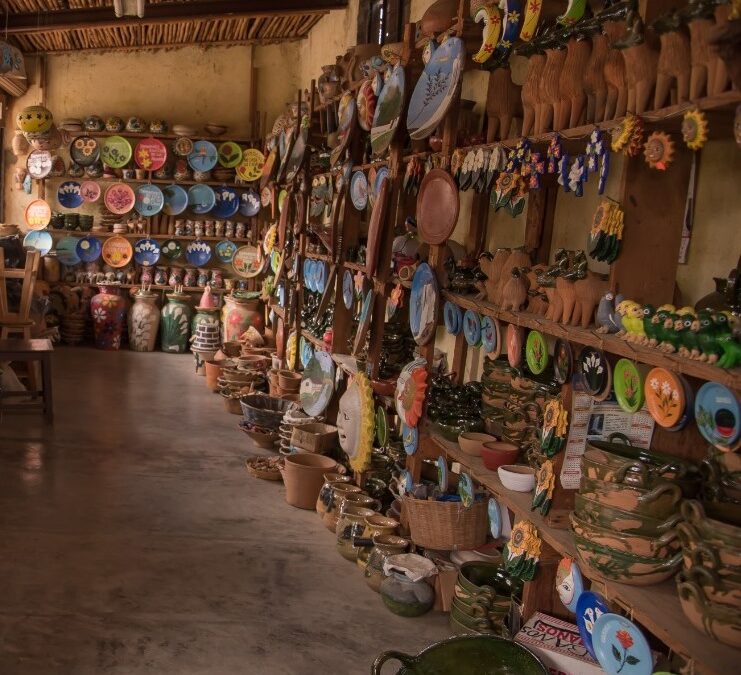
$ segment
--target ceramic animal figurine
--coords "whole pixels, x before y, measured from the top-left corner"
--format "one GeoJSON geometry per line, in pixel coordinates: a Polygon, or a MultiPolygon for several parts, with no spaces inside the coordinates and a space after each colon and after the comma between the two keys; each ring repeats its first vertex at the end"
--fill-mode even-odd
{"type": "Polygon", "coordinates": [[[539,105],[538,124],[536,128],[536,134],[544,133],[552,129],[555,122],[560,104],[560,96],[559,85],[561,72],[566,58],[566,51],[562,36],[554,33],[542,42],[546,57],[545,63],[541,72],[538,94],[540,101],[539,105]]]}
{"type": "Polygon", "coordinates": [[[647,344],[654,347],[658,341],[658,329],[653,320],[656,313],[656,308],[649,304],[643,306],[642,310],[643,314],[643,319],[642,319],[644,330],[647,340],[647,344]]]}
{"type": "Polygon", "coordinates": [[[503,287],[501,308],[505,310],[519,311],[525,304],[527,300],[527,294],[529,287],[529,280],[527,274],[529,268],[513,268],[510,274],[510,277],[503,287]]]}
{"type": "Polygon", "coordinates": [[[530,259],[527,253],[522,249],[512,249],[506,259],[501,269],[500,275],[497,284],[495,294],[496,299],[493,301],[497,304],[501,304],[504,299],[504,289],[511,277],[513,270],[517,268],[529,268],[530,264],[530,259]]]}
{"type": "Polygon", "coordinates": [[[693,100],[705,95],[711,95],[715,88],[715,75],[717,68],[717,56],[711,52],[709,41],[709,35],[714,25],[714,2],[706,0],[691,0],[682,12],[682,16],[686,20],[690,35],[691,65],[689,98],[693,100]]]}
{"type": "Polygon", "coordinates": [[[657,67],[656,86],[653,109],[658,109],[671,102],[669,96],[672,85],[676,84],[677,102],[684,102],[689,99],[691,62],[690,53],[690,41],[683,25],[681,15],[676,12],[671,12],[667,15],[659,18],[651,25],[659,35],[661,45],[657,67]]]}
{"type": "Polygon", "coordinates": [[[487,253],[482,254],[479,258],[479,265],[487,280],[483,282],[484,290],[487,300],[493,303],[497,303],[497,288],[502,272],[503,267],[510,254],[510,249],[500,248],[495,251],[494,255],[487,253]]]}
{"type": "Polygon", "coordinates": [[[711,94],[723,93],[731,84],[737,89],[741,89],[741,26],[738,21],[741,12],[738,8],[738,0],[736,0],[735,20],[730,20],[731,5],[720,3],[715,6],[714,14],[716,23],[709,35],[709,41],[713,50],[719,57],[714,69],[714,83],[711,94]]]}
{"type": "Polygon", "coordinates": [[[610,50],[608,39],[602,32],[600,24],[595,20],[584,25],[584,30],[591,35],[591,52],[587,62],[583,81],[586,98],[586,123],[592,123],[604,120],[608,88],[604,73],[604,69],[610,50]]]}
{"type": "Polygon", "coordinates": [[[738,319],[733,315],[721,312],[727,319],[727,330],[723,330],[717,337],[718,343],[723,353],[716,363],[720,367],[729,369],[741,364],[741,344],[737,338],[736,326],[738,319]]]}
{"type": "Polygon", "coordinates": [[[627,111],[640,114],[648,109],[650,98],[656,83],[658,60],[658,53],[649,42],[645,31],[643,22],[637,10],[630,9],[626,17],[627,36],[613,46],[622,50],[625,62],[626,83],[628,88],[628,94],[627,111]]]}
{"type": "Polygon", "coordinates": [[[674,317],[674,331],[677,337],[677,352],[680,356],[689,357],[691,351],[688,345],[691,345],[693,336],[690,331],[692,323],[692,318],[689,314],[677,313],[674,317]]]}
{"type": "Polygon", "coordinates": [[[698,332],[698,345],[701,353],[699,359],[708,363],[712,364],[716,363],[723,353],[723,351],[718,340],[719,336],[716,323],[711,312],[702,310],[704,311],[698,312],[698,318],[700,325],[698,332]]]}
{"type": "Polygon", "coordinates": [[[623,52],[611,46],[623,38],[626,32],[625,19],[629,5],[625,3],[619,3],[600,13],[597,18],[601,22],[603,32],[610,46],[604,65],[603,72],[607,90],[604,118],[596,121],[604,121],[624,116],[627,109],[628,94],[626,85],[625,62],[623,52]]]}
{"type": "Polygon", "coordinates": [[[527,310],[536,314],[545,315],[548,309],[548,303],[547,296],[544,289],[540,286],[540,278],[547,268],[542,265],[535,265],[527,274],[529,282],[527,310]]]}
{"type": "Polygon", "coordinates": [[[560,75],[559,86],[561,97],[558,113],[558,118],[555,123],[555,129],[560,130],[577,126],[586,107],[587,101],[584,82],[586,74],[586,70],[592,48],[585,31],[574,28],[571,32],[566,47],[566,55],[560,75]]]}
{"type": "Polygon", "coordinates": [[[573,280],[562,277],[557,277],[555,283],[556,291],[561,301],[562,311],[561,316],[556,319],[562,323],[567,324],[571,321],[576,303],[576,297],[574,289],[574,284],[573,280]]]}
{"type": "Polygon", "coordinates": [[[591,324],[595,313],[595,309],[608,288],[608,281],[601,276],[589,270],[584,278],[576,280],[573,285],[576,300],[574,313],[571,322],[573,326],[578,324],[583,328],[587,328],[591,324]]]}
{"type": "Polygon", "coordinates": [[[527,136],[539,128],[540,100],[539,88],[543,69],[547,58],[537,43],[529,42],[519,49],[517,53],[528,57],[528,68],[526,77],[521,89],[521,95],[523,112],[522,135],[527,136]]]}
{"type": "Polygon", "coordinates": [[[596,322],[599,327],[597,332],[615,334],[625,330],[622,325],[622,318],[616,310],[617,305],[625,299],[621,294],[616,295],[608,291],[602,298],[599,303],[596,313],[596,322]]]}
{"type": "Polygon", "coordinates": [[[486,106],[486,111],[488,123],[487,128],[487,143],[496,140],[507,140],[510,136],[511,124],[513,117],[522,115],[521,87],[517,85],[512,81],[510,68],[500,67],[490,72],[486,106]]]}

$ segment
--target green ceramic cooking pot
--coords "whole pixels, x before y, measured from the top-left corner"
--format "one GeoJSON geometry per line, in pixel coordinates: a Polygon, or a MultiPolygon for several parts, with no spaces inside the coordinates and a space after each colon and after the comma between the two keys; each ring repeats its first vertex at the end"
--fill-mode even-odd
{"type": "Polygon", "coordinates": [[[479,561],[470,561],[461,565],[457,582],[461,589],[471,595],[488,595],[493,602],[498,596],[509,598],[521,588],[521,582],[511,577],[503,568],[494,563],[479,561]]]}
{"type": "Polygon", "coordinates": [[[586,450],[597,449],[624,459],[640,461],[648,465],[651,471],[660,475],[673,478],[691,478],[699,473],[699,469],[693,462],[671,455],[630,445],[627,437],[621,434],[613,434],[611,438],[613,442],[598,441],[588,441],[586,450]],[[621,438],[626,442],[614,442],[621,438]]]}
{"type": "Polygon", "coordinates": [[[680,581],[677,586],[681,606],[685,615],[696,629],[718,641],[741,649],[741,609],[730,607],[726,605],[713,603],[708,600],[701,587],[694,583],[680,581]]]}
{"type": "Polygon", "coordinates": [[[676,485],[669,483],[663,483],[649,490],[618,483],[600,481],[582,477],[580,485],[580,494],[601,504],[633,513],[646,515],[663,520],[678,511],[678,504],[682,497],[681,489],[676,485]]]}
{"type": "Polygon", "coordinates": [[[701,503],[695,500],[687,500],[682,504],[681,511],[683,518],[696,528],[703,539],[720,541],[725,545],[741,548],[741,506],[725,503],[709,502],[701,503]]]}
{"type": "Polygon", "coordinates": [[[536,655],[525,647],[511,640],[492,635],[470,635],[453,637],[431,645],[415,656],[396,651],[383,652],[374,661],[371,671],[372,675],[380,675],[383,664],[392,659],[400,662],[404,668],[396,671],[397,675],[464,675],[548,675],[548,669],[536,655]]]}
{"type": "Polygon", "coordinates": [[[676,526],[681,519],[680,514],[674,514],[665,519],[661,519],[639,513],[624,511],[617,508],[606,506],[581,494],[575,494],[575,512],[579,518],[593,524],[612,529],[618,532],[637,534],[645,536],[657,536],[663,534],[676,526]]]}
{"type": "Polygon", "coordinates": [[[454,600],[451,606],[450,614],[454,619],[468,628],[474,629],[479,632],[491,630],[493,627],[491,622],[486,614],[482,616],[472,616],[461,609],[459,605],[456,605],[455,600],[454,600]]]}
{"type": "Polygon", "coordinates": [[[689,522],[678,523],[677,532],[680,540],[686,552],[694,551],[699,548],[701,557],[706,558],[710,556],[718,565],[734,568],[741,573],[741,549],[713,538],[704,539],[697,528],[689,522]],[[706,549],[709,553],[705,553],[706,549]]]}
{"type": "Polygon", "coordinates": [[[690,566],[680,570],[677,576],[677,582],[692,582],[701,587],[706,597],[710,602],[728,605],[734,608],[741,608],[741,584],[735,583],[726,579],[722,579],[714,572],[703,566],[690,566]]]}
{"type": "Polygon", "coordinates": [[[572,529],[575,534],[596,544],[607,547],[624,553],[650,557],[658,557],[663,558],[674,553],[679,547],[678,535],[676,530],[672,529],[657,537],[644,536],[619,532],[612,529],[593,524],[581,519],[575,514],[571,512],[570,517],[572,529]]]}

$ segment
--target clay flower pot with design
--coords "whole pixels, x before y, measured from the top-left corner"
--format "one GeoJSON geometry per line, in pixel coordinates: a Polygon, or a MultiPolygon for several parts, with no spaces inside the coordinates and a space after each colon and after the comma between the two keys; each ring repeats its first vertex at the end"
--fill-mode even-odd
{"type": "Polygon", "coordinates": [[[255,328],[261,335],[264,331],[264,313],[261,300],[244,298],[234,294],[224,296],[224,305],[222,311],[222,320],[223,340],[226,342],[238,340],[244,331],[251,327],[255,328]]]}
{"type": "Polygon", "coordinates": [[[332,487],[337,486],[351,484],[353,480],[351,476],[334,472],[330,472],[323,474],[324,482],[320,491],[316,504],[316,510],[319,515],[323,517],[332,500],[332,487]]]}
{"type": "Polygon", "coordinates": [[[190,334],[190,328],[192,313],[188,294],[173,292],[166,295],[168,301],[161,310],[160,325],[161,351],[169,353],[183,353],[187,351],[190,334]]]}
{"type": "Polygon", "coordinates": [[[91,299],[90,304],[95,340],[95,345],[98,349],[111,350],[118,350],[121,345],[121,337],[125,328],[126,316],[126,299],[120,295],[120,290],[117,286],[101,284],[99,288],[99,293],[91,299]]]}
{"type": "Polygon", "coordinates": [[[160,320],[160,311],[156,304],[157,294],[140,289],[134,296],[134,303],[131,308],[128,319],[129,329],[129,344],[132,351],[147,352],[155,351],[160,320]]]}

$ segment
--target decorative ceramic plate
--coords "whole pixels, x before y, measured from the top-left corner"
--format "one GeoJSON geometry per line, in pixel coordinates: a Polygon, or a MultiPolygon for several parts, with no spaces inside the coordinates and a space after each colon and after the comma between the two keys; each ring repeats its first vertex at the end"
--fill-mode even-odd
{"type": "Polygon", "coordinates": [[[80,240],[76,237],[65,237],[58,242],[56,247],[57,257],[60,263],[66,266],[72,266],[76,265],[80,262],[80,258],[77,253],[76,248],[80,240]]]}
{"type": "Polygon", "coordinates": [[[377,103],[377,97],[373,89],[373,81],[370,78],[362,83],[359,89],[356,101],[357,107],[357,117],[359,126],[366,132],[371,130],[377,103]]]}
{"type": "Polygon", "coordinates": [[[315,351],[312,345],[303,335],[300,339],[300,358],[302,367],[305,369],[313,357],[315,351]]]}
{"type": "Polygon", "coordinates": [[[193,142],[189,137],[182,136],[177,139],[173,145],[173,151],[177,156],[182,157],[188,157],[193,150],[193,142]]]}
{"type": "Polygon", "coordinates": [[[488,513],[490,533],[495,540],[499,538],[502,534],[502,520],[500,508],[498,503],[495,498],[490,498],[488,502],[487,513],[488,513]]]}
{"type": "Polygon", "coordinates": [[[411,427],[402,421],[401,426],[401,431],[402,441],[406,454],[411,456],[416,452],[418,445],[418,431],[416,427],[411,427]]]}
{"type": "Polygon", "coordinates": [[[220,262],[225,263],[230,263],[232,260],[237,249],[237,246],[231,241],[227,239],[218,242],[215,246],[216,255],[220,262]]]}
{"type": "Polygon", "coordinates": [[[302,167],[306,150],[308,132],[302,128],[296,139],[286,164],[285,175],[285,180],[290,183],[298,174],[302,167]]]}
{"type": "Polygon", "coordinates": [[[330,165],[333,166],[337,163],[345,149],[346,149],[355,127],[357,107],[356,103],[355,96],[352,92],[344,92],[341,97],[338,106],[338,120],[337,141],[335,146],[332,150],[330,158],[330,165]]]}
{"type": "Polygon", "coordinates": [[[378,198],[384,179],[388,179],[390,182],[390,177],[389,170],[387,166],[380,166],[375,173],[373,180],[373,191],[374,199],[378,198]]]}
{"type": "MultiPolygon", "coordinates": [[[[243,151],[241,160],[236,167],[236,175],[243,181],[248,182],[252,182],[264,175],[267,164],[265,157],[259,150],[253,148],[249,148],[243,151]]],[[[275,154],[271,152],[272,161],[270,165],[271,172],[275,158],[275,154]]]]}
{"type": "Polygon", "coordinates": [[[149,238],[144,238],[137,241],[134,245],[134,261],[138,264],[146,267],[155,265],[159,260],[161,253],[160,246],[156,240],[149,238]]]}
{"type": "Polygon", "coordinates": [[[547,345],[543,334],[536,330],[531,330],[527,336],[525,354],[528,367],[533,374],[540,374],[545,370],[548,364],[549,357],[547,345]]]}
{"type": "Polygon", "coordinates": [[[173,184],[162,188],[164,200],[163,212],[169,216],[175,216],[181,214],[187,209],[188,203],[188,193],[179,185],[173,184]]]}
{"type": "Polygon", "coordinates": [[[396,65],[391,72],[380,93],[377,103],[370,135],[373,154],[378,156],[386,152],[396,132],[404,106],[405,76],[404,68],[400,65],[396,65]]]}
{"type": "Polygon", "coordinates": [[[593,634],[594,626],[597,621],[602,615],[610,613],[610,609],[604,597],[600,594],[590,591],[584,591],[579,596],[576,606],[576,622],[584,646],[592,657],[596,659],[596,656],[593,645],[593,634]]]}
{"type": "Polygon", "coordinates": [[[444,118],[456,92],[465,59],[465,48],[462,40],[456,37],[449,37],[443,44],[435,48],[420,77],[411,96],[407,116],[407,127],[410,137],[414,140],[424,139],[430,135],[444,118]]]}
{"type": "Polygon", "coordinates": [[[573,368],[573,354],[571,346],[568,340],[558,338],[554,347],[554,373],[556,381],[560,384],[564,384],[570,381],[573,368]]]}
{"type": "Polygon", "coordinates": [[[250,189],[242,193],[240,200],[239,213],[246,217],[251,217],[256,216],[259,212],[261,207],[259,194],[254,190],[250,189]]]}
{"type": "Polygon", "coordinates": [[[615,364],[613,375],[613,386],[617,402],[623,410],[629,413],[635,413],[643,406],[644,395],[642,377],[635,364],[631,361],[622,357],[615,364]]]}
{"type": "Polygon", "coordinates": [[[446,301],[443,312],[445,325],[449,334],[456,336],[459,334],[463,327],[463,315],[461,309],[454,302],[446,301]]]}
{"type": "Polygon", "coordinates": [[[188,205],[193,213],[200,215],[208,213],[214,207],[216,199],[214,191],[210,186],[203,184],[195,184],[190,187],[188,191],[188,205]]]}
{"type": "Polygon", "coordinates": [[[83,181],[80,186],[80,193],[85,203],[94,203],[100,198],[102,190],[99,184],[95,181],[83,181]]]}
{"type": "Polygon", "coordinates": [[[460,205],[458,188],[449,173],[441,169],[432,169],[425,176],[421,183],[417,203],[417,224],[419,235],[426,243],[433,245],[440,245],[445,243],[455,228],[458,218],[460,205]]]}
{"type": "Polygon", "coordinates": [[[107,188],[104,197],[104,202],[109,211],[117,215],[122,215],[127,213],[133,209],[136,199],[133,189],[128,185],[124,183],[114,183],[107,188]]]}
{"type": "Polygon", "coordinates": [[[673,427],[679,422],[684,412],[686,400],[684,389],[680,380],[674,373],[662,368],[653,368],[647,375],[644,385],[644,389],[647,409],[657,423],[664,428],[673,427]]]}
{"type": "Polygon", "coordinates": [[[487,354],[499,353],[499,344],[500,340],[499,335],[499,329],[497,320],[489,316],[484,316],[481,320],[481,344],[484,351],[487,354]]]}
{"type": "Polygon", "coordinates": [[[356,171],[352,176],[350,184],[350,194],[353,205],[358,211],[364,211],[368,204],[368,183],[364,172],[360,171],[356,171]]]}
{"type": "Polygon", "coordinates": [[[75,181],[66,181],[59,185],[57,192],[57,199],[60,205],[66,208],[72,209],[77,208],[83,204],[84,200],[80,192],[80,183],[75,181]]]}
{"type": "MultiPolygon", "coordinates": [[[[236,143],[232,141],[227,141],[220,144],[218,148],[218,161],[220,165],[226,168],[235,168],[243,161],[243,152],[240,146],[236,143]]],[[[263,165],[260,162],[260,171],[263,165]]]]}
{"type": "Polygon", "coordinates": [[[161,189],[157,185],[151,184],[142,184],[137,187],[135,191],[135,208],[138,213],[143,216],[148,217],[154,216],[164,209],[164,195],[161,189]]]}
{"type": "Polygon", "coordinates": [[[585,392],[592,396],[596,396],[602,393],[608,384],[609,377],[608,368],[605,355],[601,350],[590,347],[584,347],[580,353],[578,360],[578,372],[585,392]]]}
{"type": "MultiPolygon", "coordinates": [[[[260,176],[260,181],[259,185],[261,190],[267,186],[273,178],[278,166],[278,151],[277,147],[273,147],[263,164],[262,170],[260,176]]],[[[238,176],[244,180],[240,172],[240,167],[245,163],[245,159],[243,159],[243,163],[237,169],[238,176]]],[[[248,151],[244,151],[246,156],[248,151]]]]}
{"type": "Polygon", "coordinates": [[[288,193],[286,189],[281,189],[278,195],[277,206],[278,204],[278,213],[282,213],[286,199],[288,198],[288,193]]]}
{"type": "Polygon", "coordinates": [[[467,309],[463,318],[463,329],[467,344],[470,346],[475,347],[479,345],[481,334],[481,322],[478,313],[471,309],[467,309]]]}
{"type": "Polygon", "coordinates": [[[426,359],[416,359],[405,366],[398,376],[395,393],[395,406],[400,419],[409,426],[416,427],[421,416],[427,385],[426,359]]]}
{"type": "Polygon", "coordinates": [[[260,196],[261,206],[265,208],[269,207],[272,203],[273,197],[273,191],[268,185],[261,190],[260,196]]]}
{"type": "Polygon", "coordinates": [[[448,471],[447,462],[444,456],[440,455],[436,463],[437,467],[438,482],[438,486],[443,493],[447,492],[448,484],[448,471]]]}
{"type": "Polygon", "coordinates": [[[31,230],[24,236],[23,243],[24,248],[32,248],[38,250],[41,256],[45,256],[53,246],[53,239],[51,234],[46,230],[31,230]]]}
{"type": "Polygon", "coordinates": [[[741,412],[738,399],[732,391],[719,383],[707,382],[702,385],[697,394],[695,404],[695,416],[698,428],[707,441],[722,451],[735,450],[741,433],[741,412]]]}
{"type": "Polygon", "coordinates": [[[128,164],[132,157],[132,149],[130,143],[123,136],[114,135],[104,140],[100,150],[100,157],[105,164],[113,169],[122,168],[128,164]]]}
{"type": "Polygon", "coordinates": [[[188,156],[188,163],[194,171],[205,172],[211,171],[216,165],[218,161],[218,152],[216,146],[211,142],[204,140],[198,140],[193,145],[193,149],[188,156]]]}
{"type": "Polygon", "coordinates": [[[410,327],[416,343],[423,346],[433,337],[437,324],[438,303],[439,297],[437,282],[432,268],[426,263],[420,263],[415,272],[412,282],[409,310],[410,327]]]}
{"type": "Polygon", "coordinates": [[[316,280],[315,284],[317,292],[323,293],[325,289],[328,274],[327,269],[327,265],[325,262],[319,261],[315,268],[316,280]]]}
{"type": "Polygon", "coordinates": [[[70,144],[70,157],[76,164],[82,167],[86,167],[90,166],[98,161],[100,157],[100,148],[96,139],[88,136],[81,136],[74,139],[70,144]]]}
{"type": "Polygon", "coordinates": [[[522,360],[523,340],[523,332],[522,328],[513,324],[509,324],[507,330],[507,349],[508,361],[511,367],[516,368],[520,365],[522,360]]]}
{"type": "Polygon", "coordinates": [[[653,671],[653,656],[649,645],[645,637],[638,627],[628,619],[620,615],[611,613],[604,613],[594,624],[592,632],[592,640],[595,656],[607,675],[651,675],[653,671]]]}
{"type": "Polygon", "coordinates": [[[207,242],[197,239],[189,243],[185,249],[186,255],[186,259],[188,263],[197,267],[201,267],[208,263],[212,255],[212,251],[210,246],[207,242]]]}
{"type": "Polygon", "coordinates": [[[178,240],[172,239],[168,239],[161,245],[161,252],[164,257],[170,260],[177,260],[182,254],[182,244],[178,240]]]}
{"type": "Polygon", "coordinates": [[[281,263],[282,258],[282,254],[278,249],[274,249],[270,255],[270,269],[272,270],[273,274],[277,274],[279,268],[281,263]]]}
{"type": "Polygon", "coordinates": [[[124,237],[116,235],[105,240],[103,244],[101,253],[104,262],[110,266],[116,268],[120,268],[125,266],[131,262],[133,255],[133,250],[130,242],[124,237]]]}
{"type": "Polygon", "coordinates": [[[464,507],[469,508],[473,505],[475,493],[472,478],[466,473],[462,473],[459,475],[458,488],[458,494],[464,507]]]}
{"type": "Polygon", "coordinates": [[[343,278],[343,285],[342,289],[343,295],[343,302],[348,310],[352,309],[354,298],[354,282],[352,274],[349,269],[344,271],[343,278]]]}
{"type": "Polygon", "coordinates": [[[556,590],[562,603],[571,612],[576,613],[577,604],[580,596],[584,591],[584,584],[582,575],[575,561],[568,557],[564,557],[560,562],[557,569],[556,578],[556,590]]]}
{"type": "Polygon", "coordinates": [[[35,150],[29,153],[26,162],[26,167],[29,175],[35,179],[40,179],[44,178],[50,174],[53,166],[53,158],[50,152],[43,150],[35,150]]]}
{"type": "Polygon", "coordinates": [[[163,142],[155,138],[147,138],[139,141],[136,146],[134,154],[135,162],[139,168],[151,172],[159,170],[165,165],[167,158],[167,149],[163,142]]]}
{"type": "Polygon", "coordinates": [[[329,353],[317,350],[305,366],[300,387],[300,399],[303,410],[310,416],[319,416],[325,411],[331,400],[334,393],[335,369],[334,361],[329,353]]]}
{"type": "Polygon", "coordinates": [[[391,184],[389,179],[384,174],[377,186],[378,190],[369,221],[366,248],[366,273],[370,276],[374,276],[376,272],[378,262],[381,239],[381,234],[385,223],[387,206],[391,184]]]}
{"type": "Polygon", "coordinates": [[[42,199],[36,199],[29,203],[25,210],[25,222],[30,230],[42,230],[47,227],[51,219],[51,209],[48,203],[42,199]]]}
{"type": "Polygon", "coordinates": [[[238,211],[240,204],[240,199],[238,193],[234,190],[230,188],[222,186],[214,189],[215,201],[215,205],[212,211],[212,215],[217,218],[226,219],[233,217],[238,211]]]}
{"type": "Polygon", "coordinates": [[[260,274],[264,265],[264,261],[261,249],[253,245],[246,245],[237,249],[232,260],[232,267],[239,276],[246,278],[251,278],[260,274]]]}

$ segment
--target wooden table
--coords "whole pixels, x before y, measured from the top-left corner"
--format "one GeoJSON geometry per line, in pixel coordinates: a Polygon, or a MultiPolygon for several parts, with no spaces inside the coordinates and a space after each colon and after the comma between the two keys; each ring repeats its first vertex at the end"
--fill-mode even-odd
{"type": "Polygon", "coordinates": [[[42,380],[42,387],[41,391],[0,392],[0,411],[39,410],[43,412],[45,419],[48,423],[53,423],[53,401],[51,367],[51,362],[53,347],[49,339],[1,339],[0,344],[0,362],[39,362],[41,366],[42,380]],[[5,405],[2,399],[18,396],[31,396],[35,398],[40,394],[42,400],[5,405]]]}

